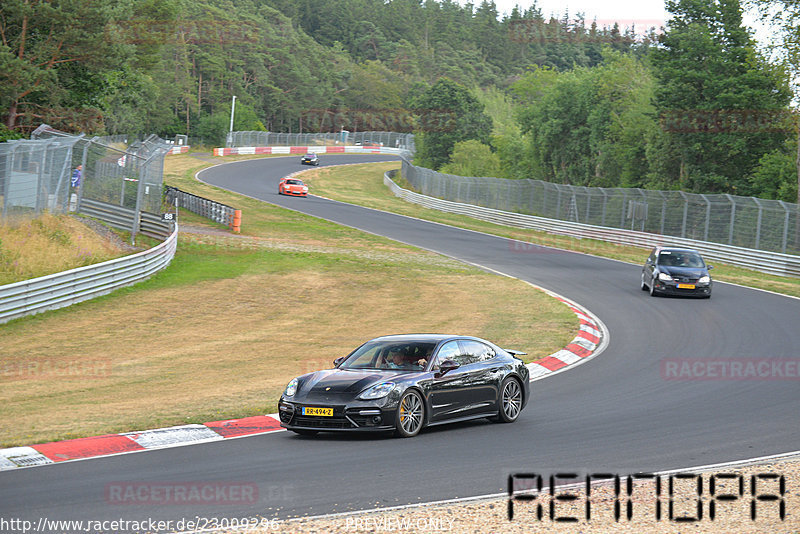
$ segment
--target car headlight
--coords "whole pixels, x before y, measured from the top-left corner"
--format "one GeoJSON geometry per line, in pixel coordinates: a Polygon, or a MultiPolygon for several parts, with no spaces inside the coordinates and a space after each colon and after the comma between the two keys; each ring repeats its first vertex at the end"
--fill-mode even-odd
{"type": "Polygon", "coordinates": [[[699,277],[698,283],[701,284],[708,284],[712,281],[711,280],[709,275],[705,275],[700,278],[699,277]]]}
{"type": "Polygon", "coordinates": [[[295,395],[298,386],[298,382],[297,378],[293,378],[288,384],[284,392],[284,396],[291,397],[295,395]]]}
{"type": "Polygon", "coordinates": [[[384,382],[375,385],[367,389],[357,396],[358,399],[363,400],[369,400],[378,399],[386,396],[394,389],[395,385],[393,382],[384,382]]]}
{"type": "Polygon", "coordinates": [[[660,272],[658,276],[659,280],[664,281],[670,281],[673,279],[672,278],[669,274],[661,272],[660,272]]]}

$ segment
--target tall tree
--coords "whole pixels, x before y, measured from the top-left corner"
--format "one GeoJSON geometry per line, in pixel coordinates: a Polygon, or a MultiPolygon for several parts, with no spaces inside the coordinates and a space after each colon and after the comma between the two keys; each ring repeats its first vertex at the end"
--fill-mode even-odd
{"type": "Polygon", "coordinates": [[[750,194],[749,178],[762,155],[782,146],[787,133],[775,128],[758,126],[788,106],[791,95],[784,72],[766,61],[758,52],[749,31],[742,23],[742,11],[739,0],[666,0],[667,9],[673,14],[661,39],[661,47],[652,51],[652,61],[658,84],[655,103],[665,128],[659,143],[678,156],[678,160],[658,158],[651,161],[651,174],[664,180],[667,187],[698,191],[750,194]]]}
{"type": "Polygon", "coordinates": [[[421,117],[417,156],[419,164],[437,169],[449,161],[454,145],[458,142],[474,139],[484,144],[488,144],[492,128],[492,119],[484,113],[484,106],[465,87],[447,78],[443,78],[412,101],[410,107],[416,111],[421,117]]]}
{"type": "Polygon", "coordinates": [[[118,4],[115,0],[52,0],[4,0],[0,5],[0,106],[4,124],[11,130],[22,124],[32,125],[45,119],[68,129],[95,128],[101,125],[98,104],[93,98],[106,82],[102,73],[131,58],[132,49],[117,43],[113,32],[107,32],[109,22],[113,21],[118,4]]]}
{"type": "MultiPolygon", "coordinates": [[[[800,97],[800,4],[795,0],[750,0],[750,3],[756,6],[761,10],[762,18],[776,24],[782,31],[780,42],[773,45],[791,74],[792,88],[796,99],[800,97]]],[[[791,158],[788,153],[783,154],[785,163],[784,168],[780,169],[780,165],[769,165],[785,178],[788,176],[786,166],[790,160],[793,162],[795,178],[793,186],[784,188],[783,198],[800,204],[800,124],[795,116],[795,125],[797,136],[794,143],[787,147],[787,152],[791,150],[791,158]],[[796,195],[790,196],[790,190],[796,190],[796,195]]],[[[798,219],[797,235],[796,239],[800,242],[800,219],[798,219]]],[[[775,159],[781,159],[779,154],[770,160],[774,163],[775,159]]]]}

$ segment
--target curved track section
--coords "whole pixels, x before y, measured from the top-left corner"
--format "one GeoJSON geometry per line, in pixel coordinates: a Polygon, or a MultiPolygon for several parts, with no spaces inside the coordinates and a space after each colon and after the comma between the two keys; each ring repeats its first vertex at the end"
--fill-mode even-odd
{"type": "MultiPolygon", "coordinates": [[[[514,425],[498,425],[481,421],[432,429],[411,440],[331,435],[307,439],[284,432],[239,439],[0,473],[0,516],[101,518],[140,517],[164,518],[315,515],[503,492],[509,472],[608,472],[624,474],[659,471],[738,460],[796,450],[800,439],[800,389],[796,379],[722,380],[671,380],[664,375],[665,361],[677,359],[796,359],[800,300],[719,283],[711,300],[653,299],[639,289],[639,267],[571,252],[533,247],[527,252],[501,238],[314,197],[288,198],[277,195],[277,179],[299,169],[298,158],[275,158],[219,165],[200,173],[203,181],[265,201],[455,257],[546,287],[586,306],[608,326],[612,337],[602,356],[572,370],[533,384],[531,404],[514,425]],[[252,483],[258,490],[255,502],[186,504],[136,501],[122,504],[109,502],[108,487],[184,483],[192,481],[219,483],[252,483]]],[[[324,164],[386,160],[385,156],[344,156],[324,158],[324,164]]]]}

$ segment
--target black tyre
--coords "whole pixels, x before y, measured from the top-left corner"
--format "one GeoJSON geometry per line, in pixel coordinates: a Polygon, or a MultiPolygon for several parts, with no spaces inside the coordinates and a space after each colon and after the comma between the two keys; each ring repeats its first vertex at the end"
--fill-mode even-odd
{"type": "Polygon", "coordinates": [[[645,282],[645,276],[643,271],[641,278],[641,289],[642,291],[646,291],[648,288],[645,282]]]}
{"type": "Polygon", "coordinates": [[[498,414],[497,421],[505,423],[511,423],[516,421],[522,409],[523,403],[523,396],[522,387],[516,379],[512,378],[508,378],[501,384],[500,397],[500,408],[498,414]]]}
{"type": "Polygon", "coordinates": [[[404,438],[416,436],[420,431],[424,423],[425,411],[424,403],[420,394],[414,390],[409,390],[401,397],[397,410],[395,426],[397,435],[404,438]]]}
{"type": "Polygon", "coordinates": [[[655,297],[659,295],[658,294],[655,289],[655,277],[651,282],[649,289],[649,293],[651,297],[655,297]]]}

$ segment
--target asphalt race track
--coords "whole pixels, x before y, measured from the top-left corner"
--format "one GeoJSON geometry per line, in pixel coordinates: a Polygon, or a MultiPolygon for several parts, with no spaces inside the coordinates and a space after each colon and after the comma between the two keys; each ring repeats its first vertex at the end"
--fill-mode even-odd
{"type": "MultiPolygon", "coordinates": [[[[717,282],[711,300],[652,298],[639,289],[640,267],[585,255],[536,247],[524,251],[504,239],[313,197],[297,198],[277,195],[278,178],[301,169],[298,156],[245,161],[217,166],[200,173],[203,181],[276,204],[448,255],[538,284],[579,302],[599,317],[610,328],[610,344],[600,356],[571,370],[532,384],[532,400],[516,424],[502,425],[482,421],[430,429],[412,440],[324,434],[307,439],[287,432],[10,471],[0,472],[0,517],[78,519],[181,519],[261,516],[282,518],[371,508],[504,492],[509,473],[534,472],[546,475],[565,472],[634,474],[739,460],[800,449],[800,388],[797,381],[771,376],[754,380],[668,380],[663,371],[667,359],[706,359],[795,360],[800,342],[800,300],[717,282]],[[193,482],[257,486],[256,501],[199,506],[165,502],[116,505],[108,500],[109,486],[145,484],[181,485],[193,482]]],[[[323,156],[322,165],[394,159],[386,156],[323,156]]]]}

